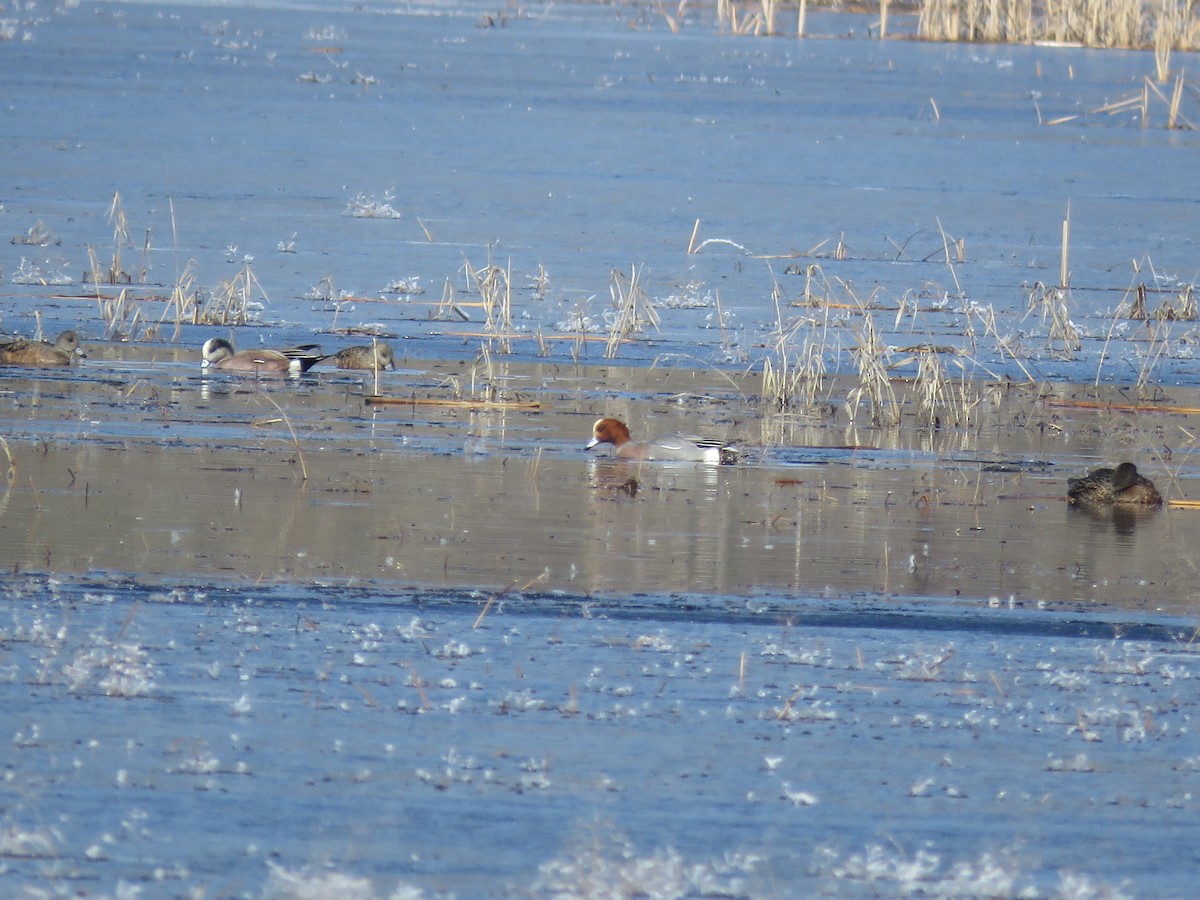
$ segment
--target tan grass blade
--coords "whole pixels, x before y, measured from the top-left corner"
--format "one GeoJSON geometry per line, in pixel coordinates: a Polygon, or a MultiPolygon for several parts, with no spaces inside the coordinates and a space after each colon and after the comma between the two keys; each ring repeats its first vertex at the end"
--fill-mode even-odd
{"type": "Polygon", "coordinates": [[[367,406],[408,406],[439,407],[474,410],[500,409],[536,411],[543,407],[539,401],[476,400],[466,399],[434,398],[368,396],[363,399],[367,406]]]}

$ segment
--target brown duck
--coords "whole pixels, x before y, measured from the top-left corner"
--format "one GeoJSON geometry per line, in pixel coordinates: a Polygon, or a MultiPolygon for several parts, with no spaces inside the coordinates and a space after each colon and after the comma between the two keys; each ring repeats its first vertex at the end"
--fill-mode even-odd
{"type": "Polygon", "coordinates": [[[1068,479],[1068,494],[1071,504],[1091,506],[1124,505],[1133,506],[1158,506],[1162,504],[1162,497],[1151,481],[1140,474],[1133,462],[1122,462],[1116,469],[1108,468],[1096,469],[1084,477],[1068,479]]]}
{"type": "Polygon", "coordinates": [[[347,347],[334,354],[335,365],[339,369],[385,369],[390,371],[395,369],[393,348],[385,342],[378,342],[371,346],[362,345],[347,347]]]}
{"type": "Polygon", "coordinates": [[[65,331],[58,335],[53,345],[45,341],[16,338],[0,345],[0,365],[39,367],[68,366],[76,356],[82,357],[86,356],[81,347],[80,339],[74,331],[65,331]]]}

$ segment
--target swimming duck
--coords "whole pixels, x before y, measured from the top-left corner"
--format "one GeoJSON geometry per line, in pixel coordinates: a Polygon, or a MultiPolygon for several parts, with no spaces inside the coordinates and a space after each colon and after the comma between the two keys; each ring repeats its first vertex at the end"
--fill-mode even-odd
{"type": "Polygon", "coordinates": [[[390,345],[384,342],[378,342],[370,346],[364,345],[347,347],[333,355],[337,369],[377,369],[395,370],[394,354],[390,345]]]}
{"type": "Polygon", "coordinates": [[[1162,505],[1162,497],[1151,481],[1140,474],[1133,462],[1123,462],[1116,469],[1104,468],[1094,470],[1085,477],[1068,479],[1068,495],[1072,504],[1096,506],[1113,504],[1120,505],[1157,506],[1162,505]]]}
{"type": "Polygon", "coordinates": [[[76,356],[85,357],[78,335],[73,331],[68,330],[60,333],[53,344],[44,341],[34,340],[19,337],[0,345],[0,364],[36,367],[69,366],[76,356]]]}
{"type": "Polygon", "coordinates": [[[614,418],[601,418],[594,423],[592,440],[584,447],[589,450],[605,443],[613,444],[616,457],[629,460],[647,460],[697,462],[715,465],[737,463],[739,451],[726,443],[714,440],[702,440],[679,434],[668,435],[645,441],[633,441],[626,423],[614,418]]]}
{"type": "Polygon", "coordinates": [[[308,344],[282,350],[263,349],[235,351],[231,343],[223,338],[209,338],[202,347],[202,368],[212,368],[224,371],[264,374],[298,374],[306,372],[316,363],[324,358],[318,345],[308,344]]]}

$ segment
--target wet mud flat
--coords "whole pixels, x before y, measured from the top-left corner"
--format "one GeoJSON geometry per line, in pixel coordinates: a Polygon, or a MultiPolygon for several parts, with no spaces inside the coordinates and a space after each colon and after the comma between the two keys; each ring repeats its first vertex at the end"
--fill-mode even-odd
{"type": "Polygon", "coordinates": [[[1187,452],[1157,457],[1151,449],[1187,430],[1194,393],[1180,389],[1151,411],[1089,388],[1004,389],[971,429],[853,428],[843,414],[812,418],[764,416],[738,378],[686,370],[507,364],[495,372],[513,406],[458,407],[450,383],[469,383],[474,360],[405,360],[382,381],[386,396],[447,400],[444,405],[367,405],[371,379],[331,371],[293,382],[200,376],[195,355],[115,345],[68,372],[4,374],[2,412],[9,470],[0,509],[4,602],[0,623],[0,706],[15,732],[1,753],[7,786],[0,874],[5,890],[182,895],[541,896],[625,888],[655,895],[1082,895],[1183,896],[1196,837],[1196,625],[1191,510],[1166,508],[1134,520],[1090,517],[1064,504],[1065,477],[1124,455],[1136,458],[1170,498],[1190,495],[1196,477],[1187,452]],[[651,434],[696,424],[744,446],[739,467],[628,465],[583,452],[593,419],[617,413],[651,434]]]}

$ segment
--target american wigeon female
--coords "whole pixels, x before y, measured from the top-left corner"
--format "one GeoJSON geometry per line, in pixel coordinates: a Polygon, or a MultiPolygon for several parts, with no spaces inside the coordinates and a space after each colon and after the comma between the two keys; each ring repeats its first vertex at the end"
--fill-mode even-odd
{"type": "Polygon", "coordinates": [[[223,338],[209,338],[202,347],[202,368],[213,368],[221,371],[262,374],[293,375],[306,372],[316,363],[324,358],[318,345],[312,344],[299,346],[282,350],[264,349],[235,351],[231,343],[223,338]]]}
{"type": "Polygon", "coordinates": [[[1141,506],[1158,506],[1162,504],[1162,497],[1151,481],[1140,474],[1133,462],[1123,462],[1116,469],[1106,468],[1098,469],[1081,478],[1068,478],[1068,494],[1071,504],[1090,506],[1122,505],[1141,506]]]}
{"type": "Polygon", "coordinates": [[[364,345],[347,347],[337,352],[334,356],[335,364],[338,369],[385,369],[390,371],[395,369],[393,350],[390,345],[384,342],[377,342],[370,346],[364,345]]]}
{"type": "Polygon", "coordinates": [[[644,441],[633,441],[626,423],[614,418],[601,418],[594,423],[592,440],[584,448],[590,450],[604,443],[612,444],[616,458],[632,460],[676,461],[705,463],[715,465],[736,463],[740,454],[737,449],[721,441],[699,439],[680,434],[667,435],[644,441]]]}
{"type": "Polygon", "coordinates": [[[76,356],[85,357],[78,335],[73,331],[68,330],[60,333],[53,344],[19,337],[0,345],[0,364],[21,366],[40,367],[69,366],[76,356]]]}

